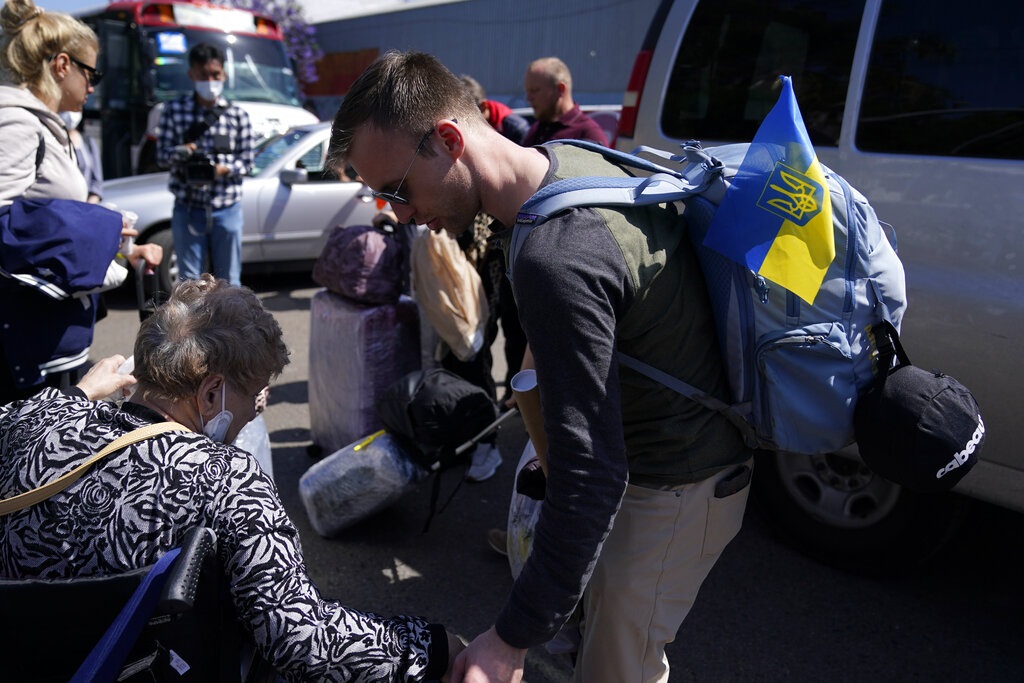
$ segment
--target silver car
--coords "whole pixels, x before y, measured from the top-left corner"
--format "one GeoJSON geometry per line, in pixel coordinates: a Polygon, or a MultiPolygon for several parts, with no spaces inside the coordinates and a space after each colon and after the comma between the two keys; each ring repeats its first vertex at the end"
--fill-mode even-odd
{"type": "MultiPolygon", "coordinates": [[[[243,179],[242,202],[244,229],[242,245],[243,273],[308,269],[320,253],[333,227],[369,224],[377,211],[374,200],[363,183],[340,181],[325,165],[330,132],[330,122],[320,122],[292,128],[282,135],[264,140],[257,148],[252,175],[243,179]]],[[[164,248],[164,259],[158,273],[159,287],[168,292],[178,274],[170,226],[174,199],[168,188],[168,172],[106,181],[104,188],[104,201],[138,214],[139,243],[158,243],[164,248]]]]}

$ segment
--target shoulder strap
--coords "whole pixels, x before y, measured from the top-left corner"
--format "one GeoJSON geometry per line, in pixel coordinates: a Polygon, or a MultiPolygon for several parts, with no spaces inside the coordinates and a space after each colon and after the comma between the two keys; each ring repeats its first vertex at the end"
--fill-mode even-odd
{"type": "Polygon", "coordinates": [[[616,358],[621,366],[627,367],[655,381],[710,410],[717,412],[727,419],[739,431],[747,445],[752,448],[760,448],[761,444],[753,427],[736,408],[695,387],[644,362],[620,352],[615,352],[616,358]]]}
{"type": "Polygon", "coordinates": [[[618,177],[584,176],[561,179],[539,189],[520,209],[513,229],[507,256],[507,274],[511,282],[514,260],[531,231],[557,214],[571,208],[590,206],[634,206],[676,202],[706,191],[722,176],[724,165],[695,143],[684,145],[682,155],[672,155],[667,152],[647,147],[640,147],[631,154],[583,140],[562,140],[544,145],[568,144],[598,153],[618,165],[651,173],[646,177],[618,177]],[[637,155],[641,153],[652,154],[676,165],[674,169],[650,161],[637,155]]]}
{"type": "MultiPolygon", "coordinates": [[[[648,177],[617,177],[585,176],[562,179],[541,188],[521,207],[509,243],[506,259],[508,280],[512,281],[514,261],[531,230],[566,209],[588,206],[636,206],[676,202],[706,192],[723,174],[725,165],[694,142],[683,145],[683,155],[673,155],[655,148],[643,147],[627,153],[582,140],[561,140],[554,144],[568,144],[599,153],[614,164],[651,173],[648,177]],[[639,153],[651,154],[678,166],[674,169],[640,158],[639,153]]],[[[747,444],[753,447],[759,443],[754,429],[737,409],[703,391],[644,362],[620,352],[615,353],[619,363],[722,415],[739,430],[747,444]]]]}
{"type": "Polygon", "coordinates": [[[37,180],[41,174],[41,165],[45,157],[46,146],[45,145],[45,140],[42,131],[37,131],[39,144],[37,150],[35,158],[36,176],[37,180]]]}
{"type": "Polygon", "coordinates": [[[650,147],[642,146],[629,153],[584,140],[561,140],[547,143],[543,146],[570,145],[601,154],[607,160],[620,166],[645,172],[649,177],[614,178],[599,176],[586,176],[563,179],[542,187],[524,204],[519,213],[539,215],[546,219],[561,210],[579,206],[637,205],[676,201],[705,191],[724,170],[724,165],[694,141],[683,146],[683,154],[677,155],[650,147]],[[649,154],[666,160],[671,165],[661,165],[644,158],[639,154],[649,154]]]}
{"type": "Polygon", "coordinates": [[[175,431],[189,431],[187,427],[176,422],[167,421],[140,427],[117,438],[81,465],[53,481],[30,491],[0,501],[0,517],[31,506],[48,498],[63,490],[79,479],[90,466],[110,454],[132,444],[166,432],[175,431]]]}
{"type": "MultiPolygon", "coordinates": [[[[45,139],[42,131],[37,131],[37,135],[39,144],[36,151],[35,160],[36,174],[37,180],[41,173],[41,165],[45,157],[45,139]]],[[[21,108],[31,113],[39,118],[37,114],[31,109],[22,105],[10,104],[0,104],[0,108],[13,107],[21,108]]]]}
{"type": "Polygon", "coordinates": [[[205,110],[203,117],[192,124],[185,135],[184,143],[189,143],[194,142],[200,138],[211,127],[217,123],[230,106],[230,104],[225,105],[219,105],[205,110]]]}

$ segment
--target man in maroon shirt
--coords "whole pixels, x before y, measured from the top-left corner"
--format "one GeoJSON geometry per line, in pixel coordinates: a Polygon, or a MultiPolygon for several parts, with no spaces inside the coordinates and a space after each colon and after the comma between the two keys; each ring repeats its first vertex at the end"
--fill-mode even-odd
{"type": "Polygon", "coordinates": [[[527,99],[534,112],[536,119],[523,141],[523,146],[531,146],[557,139],[577,139],[590,140],[608,147],[608,139],[602,128],[575,103],[572,96],[572,79],[568,67],[558,57],[544,57],[531,62],[524,77],[524,87],[527,99]]]}

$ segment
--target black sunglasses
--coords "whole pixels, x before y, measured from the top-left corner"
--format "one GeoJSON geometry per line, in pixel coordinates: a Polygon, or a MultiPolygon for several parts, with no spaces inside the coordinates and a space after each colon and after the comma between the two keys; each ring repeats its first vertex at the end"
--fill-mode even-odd
{"type": "MultiPolygon", "coordinates": [[[[415,160],[421,151],[424,145],[434,132],[433,127],[423,135],[396,189],[392,192],[370,190],[370,193],[374,198],[382,200],[392,204],[409,205],[409,200],[399,194],[402,187],[415,160]]],[[[457,123],[457,119],[452,119],[452,121],[457,123]]]]}
{"type": "MultiPolygon", "coordinates": [[[[103,73],[97,70],[97,69],[86,64],[69,54],[65,52],[71,62],[78,66],[83,72],[91,86],[96,88],[103,78],[103,73]]],[[[56,56],[56,55],[49,57],[49,61],[52,61],[56,56]]]]}
{"type": "Polygon", "coordinates": [[[407,205],[409,200],[399,195],[401,189],[416,158],[419,154],[427,140],[430,138],[434,131],[433,127],[422,137],[397,187],[393,192],[385,191],[377,191],[371,190],[370,193],[375,198],[394,204],[407,205]]]}

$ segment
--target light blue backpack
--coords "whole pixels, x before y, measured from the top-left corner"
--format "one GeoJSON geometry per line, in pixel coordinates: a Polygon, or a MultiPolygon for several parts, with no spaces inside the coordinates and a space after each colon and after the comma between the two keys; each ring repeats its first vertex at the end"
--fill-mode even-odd
{"type": "Polygon", "coordinates": [[[858,396],[867,389],[879,372],[878,353],[871,326],[886,319],[898,329],[906,306],[905,271],[890,240],[865,197],[830,169],[824,167],[831,197],[836,256],[812,305],[702,244],[705,234],[733,176],[748,154],[763,156],[766,167],[771,169],[775,156],[769,145],[738,144],[704,149],[696,142],[685,144],[681,156],[643,146],[631,154],[582,141],[564,140],[548,144],[571,144],[600,153],[615,164],[644,173],[640,178],[580,177],[559,180],[540,189],[520,210],[508,249],[508,274],[512,278],[513,264],[530,231],[565,209],[586,206],[624,206],[681,201],[685,207],[679,228],[687,230],[705,276],[719,341],[734,401],[730,406],[638,359],[617,353],[618,362],[728,417],[738,427],[751,447],[807,454],[831,453],[854,442],[853,414],[858,396]],[[659,157],[657,164],[638,154],[659,157]]]}

